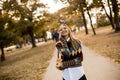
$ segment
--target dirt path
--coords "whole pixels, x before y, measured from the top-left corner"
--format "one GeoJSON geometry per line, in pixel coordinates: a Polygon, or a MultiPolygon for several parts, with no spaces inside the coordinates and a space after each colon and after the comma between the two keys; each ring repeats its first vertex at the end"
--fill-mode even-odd
{"type": "MultiPolygon", "coordinates": [[[[116,65],[112,62],[110,60],[98,55],[93,53],[92,51],[85,47],[83,47],[84,59],[83,64],[85,72],[86,75],[88,80],[120,80],[120,67],[116,65]]],[[[60,71],[55,68],[56,52],[55,50],[55,53],[53,57],[50,62],[50,64],[48,68],[45,76],[43,80],[62,80],[61,76],[62,77],[61,71],[60,71]]]]}
{"type": "Polygon", "coordinates": [[[45,76],[43,80],[62,80],[62,72],[61,71],[56,69],[55,64],[57,56],[56,52],[57,54],[56,49],[54,53],[54,54],[47,69],[46,75],[45,76]]]}
{"type": "Polygon", "coordinates": [[[92,51],[85,47],[83,49],[84,56],[84,60],[83,64],[86,75],[88,79],[89,80],[120,80],[120,67],[119,67],[108,59],[107,59],[103,57],[93,53],[92,51]]]}

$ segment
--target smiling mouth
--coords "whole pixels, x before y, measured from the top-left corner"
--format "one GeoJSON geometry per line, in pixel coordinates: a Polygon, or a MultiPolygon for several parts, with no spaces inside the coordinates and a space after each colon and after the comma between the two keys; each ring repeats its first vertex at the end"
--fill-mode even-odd
{"type": "Polygon", "coordinates": [[[61,33],[63,34],[68,33],[66,31],[64,32],[61,33]]]}

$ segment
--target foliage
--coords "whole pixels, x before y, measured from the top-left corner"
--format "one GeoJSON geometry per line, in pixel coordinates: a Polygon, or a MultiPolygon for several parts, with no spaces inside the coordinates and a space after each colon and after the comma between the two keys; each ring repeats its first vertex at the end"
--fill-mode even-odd
{"type": "Polygon", "coordinates": [[[14,33],[12,32],[8,28],[9,25],[12,24],[11,20],[8,18],[8,16],[3,16],[1,15],[1,17],[0,17],[0,32],[2,33],[0,34],[0,43],[3,43],[5,46],[8,46],[11,42],[15,41],[15,38],[16,38],[14,33]],[[10,23],[11,22],[11,23],[10,23]]]}
{"type": "Polygon", "coordinates": [[[36,0],[25,0],[23,1],[19,0],[21,1],[15,0],[1,0],[0,3],[0,9],[1,7],[0,14],[0,32],[1,30],[0,39],[0,48],[1,46],[2,55],[0,56],[4,57],[4,47],[8,45],[11,45],[11,43],[15,42],[19,44],[20,43],[24,41],[28,36],[28,35],[32,38],[30,38],[32,43],[32,47],[33,47],[37,46],[35,44],[34,35],[35,29],[36,27],[39,30],[37,26],[35,27],[35,23],[36,21],[40,21],[42,19],[43,15],[43,10],[44,10],[45,6],[44,4],[40,3],[36,0]],[[37,16],[35,15],[37,14],[36,11],[41,8],[44,9],[41,11],[39,11],[41,14],[37,16]],[[39,18],[39,19],[35,17],[41,17],[39,18]],[[17,34],[14,34],[15,33],[17,34]]]}
{"type": "Polygon", "coordinates": [[[104,20],[102,20],[98,22],[98,27],[102,27],[110,25],[110,22],[107,20],[102,21],[104,20]]]}
{"type": "Polygon", "coordinates": [[[38,11],[42,14],[40,14],[37,16],[35,15],[39,13],[35,12],[39,10],[37,9],[41,9],[45,8],[45,5],[41,3],[40,3],[36,0],[29,0],[31,1],[27,0],[23,1],[23,0],[20,2],[19,2],[15,0],[10,0],[12,1],[6,0],[3,5],[3,9],[6,13],[7,11],[9,15],[12,19],[16,20],[16,24],[15,27],[12,27],[17,34],[19,34],[16,36],[24,37],[28,35],[30,36],[32,41],[32,45],[35,46],[34,37],[34,32],[37,32],[34,30],[40,30],[38,26],[35,26],[36,23],[34,22],[40,21],[43,14],[43,11],[38,11]],[[9,13],[13,12],[12,13],[12,14],[9,13]],[[9,4],[9,8],[8,6],[9,4]],[[38,29],[35,29],[36,28],[38,29]]]}

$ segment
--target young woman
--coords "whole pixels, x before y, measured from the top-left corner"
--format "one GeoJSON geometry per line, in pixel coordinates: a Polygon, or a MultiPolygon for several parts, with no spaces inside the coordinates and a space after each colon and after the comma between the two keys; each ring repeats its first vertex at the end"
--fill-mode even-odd
{"type": "Polygon", "coordinates": [[[63,80],[87,80],[85,75],[84,72],[82,65],[83,57],[81,46],[81,45],[80,41],[74,38],[73,37],[71,33],[71,31],[69,27],[67,25],[63,24],[62,24],[59,29],[59,40],[60,41],[56,42],[56,46],[58,50],[58,58],[56,62],[56,67],[60,70],[62,70],[63,74],[63,80]]]}

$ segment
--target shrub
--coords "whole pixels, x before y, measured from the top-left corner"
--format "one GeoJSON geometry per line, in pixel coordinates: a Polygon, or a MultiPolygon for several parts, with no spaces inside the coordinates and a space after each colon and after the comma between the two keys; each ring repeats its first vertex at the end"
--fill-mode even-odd
{"type": "Polygon", "coordinates": [[[101,15],[98,20],[98,27],[101,27],[105,26],[110,25],[110,21],[109,20],[105,15],[101,15]]]}

